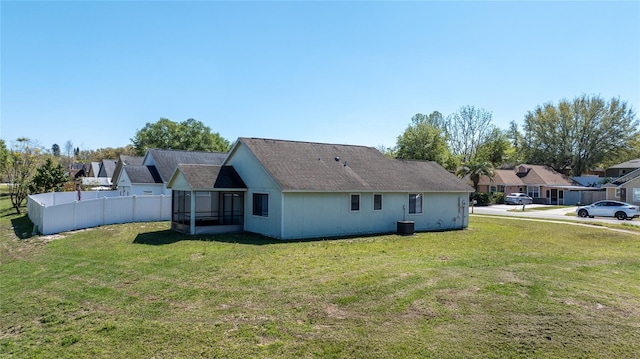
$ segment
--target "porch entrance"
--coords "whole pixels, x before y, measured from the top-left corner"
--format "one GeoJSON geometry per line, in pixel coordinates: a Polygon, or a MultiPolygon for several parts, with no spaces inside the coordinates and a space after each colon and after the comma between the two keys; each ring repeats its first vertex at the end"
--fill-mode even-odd
{"type": "Polygon", "coordinates": [[[563,205],[564,203],[564,190],[554,188],[550,190],[550,195],[549,200],[550,200],[549,204],[554,205],[563,205]]]}
{"type": "Polygon", "coordinates": [[[223,231],[223,227],[230,227],[229,230],[236,230],[238,226],[242,228],[244,216],[244,192],[198,191],[185,191],[175,190],[171,192],[173,197],[172,206],[172,228],[181,232],[194,234],[201,233],[213,233],[223,231]],[[195,228],[190,229],[193,220],[195,228]]]}

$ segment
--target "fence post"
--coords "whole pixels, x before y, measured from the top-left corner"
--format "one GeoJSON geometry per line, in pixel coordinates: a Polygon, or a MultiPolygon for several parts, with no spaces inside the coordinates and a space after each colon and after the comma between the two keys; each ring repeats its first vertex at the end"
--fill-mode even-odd
{"type": "Polygon", "coordinates": [[[134,194],[132,197],[132,222],[136,222],[136,204],[136,200],[137,196],[134,194]]]}

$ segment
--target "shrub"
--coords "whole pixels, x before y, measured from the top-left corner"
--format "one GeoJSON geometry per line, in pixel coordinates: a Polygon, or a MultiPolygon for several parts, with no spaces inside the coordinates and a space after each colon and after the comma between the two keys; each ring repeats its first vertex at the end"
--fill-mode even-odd
{"type": "Polygon", "coordinates": [[[502,192],[494,192],[491,196],[490,202],[492,203],[490,204],[504,204],[505,194],[502,192]]]}
{"type": "Polygon", "coordinates": [[[490,195],[487,193],[477,192],[471,195],[472,200],[477,200],[476,205],[479,206],[485,206],[489,205],[490,201],[490,195]]]}

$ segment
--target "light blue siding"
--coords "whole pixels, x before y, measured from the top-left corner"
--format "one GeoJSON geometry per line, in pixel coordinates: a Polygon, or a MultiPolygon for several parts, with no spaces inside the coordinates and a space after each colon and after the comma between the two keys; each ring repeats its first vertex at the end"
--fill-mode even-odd
{"type": "Polygon", "coordinates": [[[455,229],[468,227],[468,193],[425,193],[423,201],[423,214],[406,214],[409,200],[408,193],[383,193],[382,203],[383,207],[381,211],[373,211],[373,199],[374,193],[360,193],[360,211],[350,211],[350,195],[359,193],[304,193],[286,192],[284,196],[284,213],[282,239],[326,237],[378,233],[394,233],[397,228],[397,221],[404,220],[415,221],[415,230],[420,231],[455,229]]]}
{"type": "Polygon", "coordinates": [[[266,172],[259,161],[249,152],[245,146],[241,145],[236,147],[232,156],[230,156],[225,164],[233,166],[236,171],[244,181],[248,189],[244,201],[245,214],[244,217],[244,229],[250,232],[259,233],[270,237],[281,238],[281,220],[282,198],[280,188],[272,178],[266,172]],[[253,216],[253,193],[265,193],[269,195],[268,202],[268,217],[253,216]]]}

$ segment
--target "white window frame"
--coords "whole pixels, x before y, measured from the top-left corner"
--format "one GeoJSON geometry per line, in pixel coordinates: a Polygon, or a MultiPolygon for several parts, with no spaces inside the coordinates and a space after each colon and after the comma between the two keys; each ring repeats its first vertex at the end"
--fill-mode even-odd
{"type": "Polygon", "coordinates": [[[497,189],[497,185],[490,185],[489,188],[489,193],[492,193],[490,194],[497,192],[498,192],[497,189]]]}
{"type": "Polygon", "coordinates": [[[621,190],[620,188],[616,188],[615,191],[615,197],[618,199],[622,198],[621,197],[621,190]]]}
{"type": "Polygon", "coordinates": [[[407,210],[408,214],[413,215],[421,215],[423,212],[424,197],[423,193],[409,193],[408,196],[408,206],[407,210]],[[415,196],[415,202],[418,203],[418,199],[419,199],[420,207],[418,208],[412,208],[411,205],[411,200],[412,196],[415,196]],[[414,212],[411,211],[413,210],[414,212]]]}
{"type": "Polygon", "coordinates": [[[527,190],[526,194],[530,197],[535,198],[540,198],[540,186],[527,186],[526,190],[527,190]]]}
{"type": "Polygon", "coordinates": [[[633,197],[633,202],[640,202],[640,188],[634,188],[632,189],[633,197]]]}
{"type": "Polygon", "coordinates": [[[374,193],[373,196],[373,211],[382,211],[383,209],[383,194],[379,193],[374,193]],[[380,198],[380,208],[378,209],[376,209],[376,196],[379,196],[380,198]]]}

